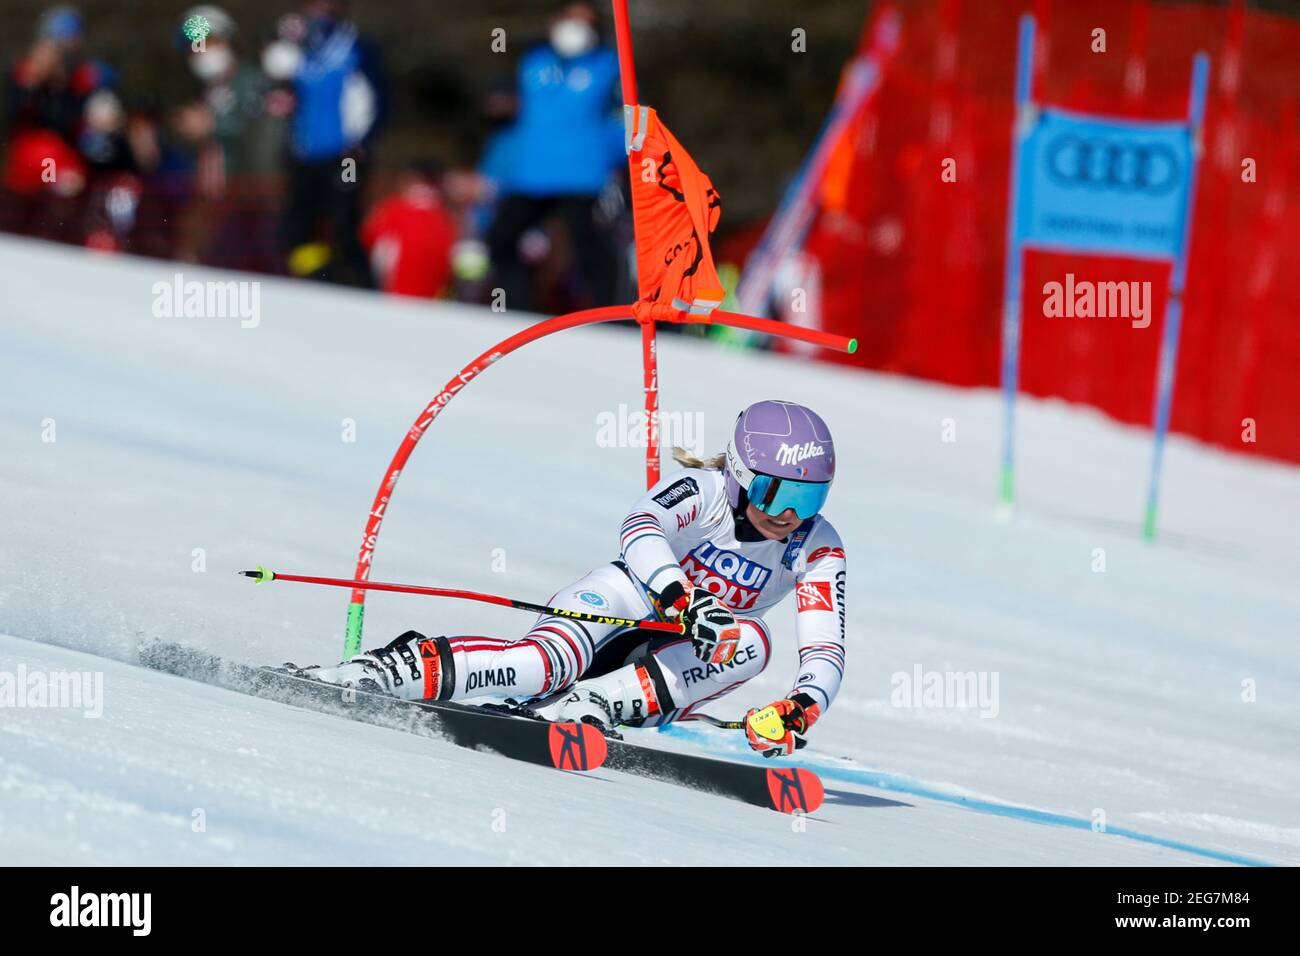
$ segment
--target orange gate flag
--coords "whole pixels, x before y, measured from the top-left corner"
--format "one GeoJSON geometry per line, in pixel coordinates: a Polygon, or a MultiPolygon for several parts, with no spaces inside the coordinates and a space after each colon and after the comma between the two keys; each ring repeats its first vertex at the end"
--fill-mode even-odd
{"type": "Polygon", "coordinates": [[[638,300],[631,308],[636,319],[679,320],[682,312],[705,316],[721,305],[726,293],[715,267],[709,241],[721,215],[721,199],[710,181],[650,107],[631,107],[627,119],[627,140],[638,275],[638,300]]]}

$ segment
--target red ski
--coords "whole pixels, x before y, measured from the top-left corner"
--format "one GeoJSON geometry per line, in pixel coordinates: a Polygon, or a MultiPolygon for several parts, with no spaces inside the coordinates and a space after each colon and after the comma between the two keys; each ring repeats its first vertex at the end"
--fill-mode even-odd
{"type": "Polygon", "coordinates": [[[547,723],[550,753],[553,765],[558,769],[587,771],[601,767],[607,755],[606,737],[595,727],[588,724],[570,723],[547,723]]]}
{"type": "Polygon", "coordinates": [[[815,812],[824,802],[824,789],[820,778],[810,769],[788,766],[770,767],[642,746],[612,739],[608,744],[609,751],[604,765],[608,768],[667,782],[786,813],[815,812]]]}
{"type": "Polygon", "coordinates": [[[157,670],[294,706],[439,738],[469,749],[490,751],[514,759],[564,770],[587,771],[599,768],[607,757],[607,740],[596,728],[585,724],[548,722],[476,706],[449,702],[406,701],[381,694],[332,685],[282,669],[250,666],[170,642],[154,642],[140,649],[140,663],[157,670]]]}

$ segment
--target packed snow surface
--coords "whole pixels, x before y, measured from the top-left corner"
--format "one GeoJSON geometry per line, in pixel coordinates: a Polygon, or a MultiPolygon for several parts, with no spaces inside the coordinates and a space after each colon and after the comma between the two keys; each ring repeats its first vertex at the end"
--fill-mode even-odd
{"type": "MultiPolygon", "coordinates": [[[[348,592],[287,583],[257,586],[233,572],[260,563],[285,571],[350,578],[368,509],[394,449],[424,406],[468,360],[535,319],[260,278],[257,318],[157,318],[155,282],[250,280],[235,274],[0,239],[6,290],[0,311],[0,685],[0,862],[13,863],[1171,864],[1300,863],[1300,669],[1295,641],[1300,631],[1300,469],[1224,453],[1175,436],[1166,455],[1159,541],[1144,542],[1138,533],[1150,460],[1150,433],[1062,403],[1022,400],[1018,424],[1019,503],[1010,518],[995,507],[1001,407],[995,391],[957,389],[660,336],[660,382],[668,436],[708,455],[721,448],[739,407],[765,397],[812,404],[835,430],[840,472],[826,508],[848,550],[848,670],[843,692],[813,733],[805,761],[824,775],[828,803],[807,821],[603,769],[585,778],[188,682],[136,666],[139,642],[161,637],[250,662],[332,662],[339,657],[348,592]],[[50,706],[39,690],[62,676],[86,675],[80,706],[50,706]]],[[[564,331],[504,358],[464,388],[432,426],[402,476],[377,548],[373,579],[463,587],[538,601],[615,554],[622,515],[644,486],[643,450],[609,438],[640,405],[640,339],[625,327],[564,331]]],[[[367,605],[368,645],[405,631],[520,635],[529,615],[475,603],[375,593],[367,605]]],[[[762,676],[710,708],[729,718],[784,694],[795,676],[792,601],[771,611],[775,660],[762,676]]],[[[694,725],[631,739],[749,759],[732,734],[694,725]]]]}

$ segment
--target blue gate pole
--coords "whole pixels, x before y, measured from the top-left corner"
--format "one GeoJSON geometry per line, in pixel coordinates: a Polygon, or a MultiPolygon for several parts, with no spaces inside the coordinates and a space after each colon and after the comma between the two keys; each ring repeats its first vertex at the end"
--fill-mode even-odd
{"type": "Polygon", "coordinates": [[[1000,484],[1001,504],[1009,507],[1014,499],[1014,435],[1015,405],[1018,388],[1021,318],[1020,310],[1022,286],[1023,252],[1017,221],[1020,207],[1021,147],[1033,121],[1031,95],[1035,22],[1031,15],[1025,14],[1019,20],[1017,66],[1015,96],[1016,105],[1012,138],[1011,174],[1009,185],[1007,236],[1002,323],[1001,374],[1003,394],[1003,441],[1000,484]]]}
{"type": "Polygon", "coordinates": [[[1172,269],[1169,294],[1157,368],[1153,420],[1153,456],[1143,528],[1144,538],[1155,539],[1157,523],[1158,496],[1165,444],[1170,423],[1181,329],[1183,304],[1198,165],[1203,149],[1204,116],[1209,74],[1209,57],[1203,52],[1196,55],[1193,65],[1188,117],[1192,140],[1192,157],[1187,186],[1182,235],[1172,269]]]}

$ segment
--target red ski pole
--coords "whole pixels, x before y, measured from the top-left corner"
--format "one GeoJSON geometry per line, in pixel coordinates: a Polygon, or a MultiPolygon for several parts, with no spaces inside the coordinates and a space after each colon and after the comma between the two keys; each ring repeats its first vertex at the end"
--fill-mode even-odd
{"type": "Polygon", "coordinates": [[[600,624],[640,628],[644,630],[680,634],[684,633],[683,625],[677,623],[623,618],[542,605],[501,596],[487,594],[468,590],[298,575],[276,572],[258,564],[255,570],[239,571],[240,575],[252,578],[258,583],[277,580],[365,590],[387,591],[472,600],[544,614],[550,614],[600,624]]]}

